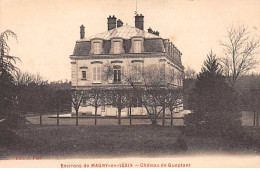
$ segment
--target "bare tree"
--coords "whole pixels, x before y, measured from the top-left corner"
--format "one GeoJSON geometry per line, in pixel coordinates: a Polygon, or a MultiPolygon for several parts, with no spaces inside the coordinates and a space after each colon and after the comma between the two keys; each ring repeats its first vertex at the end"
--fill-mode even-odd
{"type": "Polygon", "coordinates": [[[31,84],[40,85],[45,85],[49,82],[48,81],[44,79],[45,78],[38,73],[37,74],[33,74],[26,72],[25,72],[18,71],[14,73],[14,80],[16,85],[23,85],[27,86],[31,84]]]}
{"type": "MultiPolygon", "coordinates": [[[[130,71],[122,72],[122,80],[125,79],[126,83],[131,85],[132,89],[132,94],[137,98],[142,100],[142,106],[146,109],[148,117],[150,118],[153,125],[157,125],[157,120],[160,115],[163,114],[163,123],[164,125],[165,110],[169,105],[175,105],[170,108],[176,108],[177,102],[172,102],[173,99],[170,99],[169,93],[166,92],[170,90],[172,95],[175,91],[171,90],[178,88],[182,83],[183,76],[182,72],[178,72],[174,73],[172,69],[166,72],[164,68],[156,64],[144,68],[141,66],[128,66],[131,67],[130,71]],[[170,85],[167,89],[168,83],[170,85]]],[[[120,120],[121,109],[127,106],[129,107],[130,99],[125,96],[127,90],[122,90],[118,91],[114,91],[111,97],[117,102],[115,107],[117,107],[119,112],[119,124],[120,120]]],[[[105,78],[109,78],[113,73],[113,68],[109,63],[104,67],[105,73],[105,78]]]]}
{"type": "Polygon", "coordinates": [[[122,109],[123,109],[128,106],[129,100],[129,93],[128,95],[129,91],[127,89],[123,89],[115,88],[114,89],[108,90],[106,93],[106,98],[109,104],[117,108],[118,116],[118,125],[121,125],[121,113],[122,109]]]}
{"type": "Polygon", "coordinates": [[[90,91],[88,94],[88,98],[87,102],[89,106],[93,106],[95,109],[95,125],[97,125],[97,112],[98,108],[102,106],[102,104],[103,106],[105,101],[104,96],[104,91],[103,91],[100,89],[96,87],[97,88],[94,88],[91,90],[90,91]]]}
{"type": "Polygon", "coordinates": [[[185,76],[185,79],[196,79],[197,73],[196,75],[196,71],[188,66],[185,70],[185,74],[184,72],[185,76]]]}
{"type": "Polygon", "coordinates": [[[71,98],[72,106],[75,110],[76,114],[76,126],[78,126],[78,114],[79,108],[84,97],[86,93],[84,90],[71,90],[71,98]]]}
{"type": "Polygon", "coordinates": [[[251,38],[247,28],[244,27],[244,26],[240,26],[236,28],[232,27],[227,31],[227,41],[225,42],[221,42],[221,46],[223,47],[224,53],[224,57],[220,58],[223,66],[225,76],[227,77],[231,86],[234,86],[237,80],[241,75],[245,74],[249,71],[256,67],[259,63],[259,59],[255,58],[258,53],[257,51],[260,45],[260,39],[255,37],[251,38]]]}

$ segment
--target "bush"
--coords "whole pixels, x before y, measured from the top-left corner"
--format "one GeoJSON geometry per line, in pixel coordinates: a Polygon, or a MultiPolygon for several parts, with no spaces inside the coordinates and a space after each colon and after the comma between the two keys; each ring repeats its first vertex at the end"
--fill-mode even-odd
{"type": "Polygon", "coordinates": [[[234,135],[238,134],[242,131],[241,122],[239,118],[241,116],[237,113],[228,111],[219,111],[217,112],[193,113],[185,115],[184,118],[184,123],[186,126],[185,133],[189,135],[194,135],[213,136],[228,136],[230,137],[234,135]]]}

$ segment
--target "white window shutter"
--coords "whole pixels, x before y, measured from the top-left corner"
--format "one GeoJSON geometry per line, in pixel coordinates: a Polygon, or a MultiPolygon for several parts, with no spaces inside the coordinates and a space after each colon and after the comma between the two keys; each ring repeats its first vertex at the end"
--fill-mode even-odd
{"type": "Polygon", "coordinates": [[[96,81],[97,80],[96,73],[96,68],[98,67],[93,67],[93,81],[96,81]]]}
{"type": "Polygon", "coordinates": [[[101,66],[97,67],[97,81],[101,81],[101,67],[99,67],[101,66]]]}

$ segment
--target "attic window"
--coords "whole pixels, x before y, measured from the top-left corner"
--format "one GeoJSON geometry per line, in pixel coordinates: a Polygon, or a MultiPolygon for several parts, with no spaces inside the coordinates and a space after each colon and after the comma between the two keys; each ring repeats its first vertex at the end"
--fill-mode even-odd
{"type": "Polygon", "coordinates": [[[120,41],[114,41],[114,54],[119,54],[121,51],[120,47],[121,43],[120,41]]]}
{"type": "Polygon", "coordinates": [[[101,43],[99,42],[94,42],[94,54],[100,54],[101,52],[101,43]]]}
{"type": "Polygon", "coordinates": [[[141,53],[141,41],[139,40],[135,40],[134,43],[134,53],[141,53]]]}

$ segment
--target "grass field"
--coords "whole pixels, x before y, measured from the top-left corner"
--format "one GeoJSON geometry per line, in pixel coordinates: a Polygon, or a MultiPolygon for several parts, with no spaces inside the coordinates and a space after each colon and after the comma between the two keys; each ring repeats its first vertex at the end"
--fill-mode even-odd
{"type": "MultiPolygon", "coordinates": [[[[0,159],[5,158],[14,159],[18,156],[37,156],[43,159],[56,158],[73,158],[77,157],[82,158],[105,157],[130,156],[147,156],[186,155],[223,154],[260,154],[260,148],[255,146],[246,146],[240,143],[234,143],[233,141],[221,138],[215,138],[189,137],[181,134],[179,127],[183,125],[183,120],[174,120],[174,127],[170,127],[170,119],[166,120],[166,126],[161,126],[162,119],[157,120],[159,125],[155,126],[150,125],[151,121],[148,119],[132,119],[132,126],[129,125],[129,119],[122,119],[122,125],[117,127],[117,119],[99,118],[97,126],[94,126],[94,118],[79,118],[79,126],[75,126],[75,118],[60,119],[60,126],[56,126],[56,118],[48,118],[52,115],[43,115],[43,127],[39,126],[39,116],[31,116],[26,119],[30,122],[26,128],[4,133],[0,131],[0,159]],[[1,137],[6,138],[5,145],[1,144],[1,137]],[[186,151],[182,146],[187,146],[186,151]]],[[[252,121],[250,112],[244,115],[244,124],[250,125],[252,121]]],[[[258,135],[258,139],[260,139],[260,129],[254,129],[254,135],[258,135]]]]}
{"type": "Polygon", "coordinates": [[[69,126],[45,126],[41,127],[33,125],[25,129],[16,130],[17,140],[16,144],[10,145],[7,147],[0,147],[0,157],[5,158],[14,159],[18,156],[39,156],[43,159],[54,158],[73,158],[77,157],[82,158],[95,157],[134,156],[142,156],[179,155],[189,155],[194,154],[198,155],[208,153],[224,153],[259,154],[259,149],[255,147],[251,147],[249,148],[239,144],[235,144],[232,142],[224,139],[218,138],[187,137],[180,134],[178,127],[169,127],[146,125],[124,126],[69,126]],[[186,143],[188,148],[187,151],[180,147],[180,143],[186,143]],[[177,142],[180,136],[182,141],[177,142]]]}

